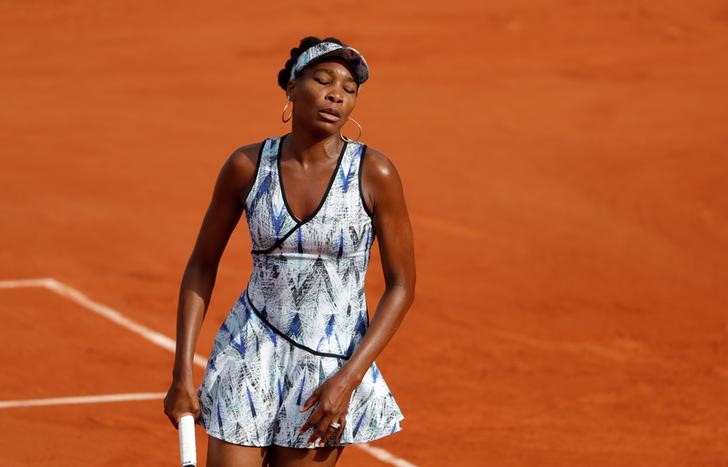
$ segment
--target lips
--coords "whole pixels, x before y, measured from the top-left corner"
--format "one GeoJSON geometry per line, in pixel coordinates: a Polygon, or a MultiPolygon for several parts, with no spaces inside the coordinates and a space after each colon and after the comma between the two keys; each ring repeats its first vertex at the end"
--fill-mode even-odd
{"type": "Polygon", "coordinates": [[[326,121],[331,122],[335,122],[339,120],[340,118],[340,113],[334,109],[323,109],[318,112],[321,118],[326,121]]]}
{"type": "Polygon", "coordinates": [[[319,111],[322,112],[328,113],[340,118],[341,115],[339,111],[336,109],[332,107],[327,107],[329,108],[324,108],[319,111]]]}

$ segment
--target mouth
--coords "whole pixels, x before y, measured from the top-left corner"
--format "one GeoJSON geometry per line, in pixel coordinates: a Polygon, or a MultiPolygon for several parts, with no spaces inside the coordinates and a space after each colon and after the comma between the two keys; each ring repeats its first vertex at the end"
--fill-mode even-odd
{"type": "Polygon", "coordinates": [[[338,111],[334,109],[323,109],[318,111],[318,113],[321,118],[326,121],[333,122],[340,120],[340,115],[338,111]]]}

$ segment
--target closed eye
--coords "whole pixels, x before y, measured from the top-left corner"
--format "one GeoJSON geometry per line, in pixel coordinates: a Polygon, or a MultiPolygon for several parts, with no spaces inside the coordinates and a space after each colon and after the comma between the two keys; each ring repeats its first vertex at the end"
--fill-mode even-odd
{"type": "MultiPolygon", "coordinates": [[[[318,78],[314,78],[317,82],[323,85],[327,85],[331,83],[329,81],[325,81],[318,78]]],[[[356,89],[352,90],[345,88],[344,88],[347,93],[351,94],[355,94],[356,93],[356,89]]]]}

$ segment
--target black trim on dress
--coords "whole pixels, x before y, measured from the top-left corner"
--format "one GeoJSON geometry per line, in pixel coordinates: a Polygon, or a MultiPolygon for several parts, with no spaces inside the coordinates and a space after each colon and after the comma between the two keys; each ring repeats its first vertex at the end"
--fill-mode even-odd
{"type": "Polygon", "coordinates": [[[348,360],[351,356],[343,355],[332,353],[320,352],[310,348],[293,340],[289,336],[282,332],[270,323],[254,305],[248,293],[248,287],[245,290],[245,295],[247,302],[258,317],[270,328],[276,333],[293,345],[316,355],[320,356],[340,358],[348,360]]]}
{"type": "Polygon", "coordinates": [[[373,213],[369,209],[366,204],[362,188],[362,175],[363,163],[364,157],[366,153],[367,145],[363,143],[359,161],[358,178],[358,188],[362,206],[367,215],[373,220],[373,213]]]}
{"type": "MultiPolygon", "coordinates": [[[[251,252],[253,254],[258,254],[270,252],[282,244],[285,239],[293,233],[297,229],[299,225],[298,224],[280,238],[271,246],[267,248],[259,249],[252,249],[251,252]]],[[[268,142],[272,138],[266,138],[261,146],[260,151],[258,162],[260,164],[265,147],[268,142]]]]}
{"type": "Polygon", "coordinates": [[[267,253],[281,246],[286,239],[299,228],[303,225],[314,219],[327,200],[334,182],[338,173],[349,143],[347,141],[343,145],[337,160],[336,166],[330,178],[322,199],[318,206],[308,218],[302,221],[298,219],[292,212],[285,196],[285,190],[282,181],[282,177],[280,167],[280,158],[282,151],[283,140],[289,133],[280,137],[276,155],[276,167],[278,183],[285,208],[289,216],[293,219],[296,224],[292,229],[276,241],[272,246],[262,249],[255,249],[251,250],[251,254],[260,254],[267,253]]]}
{"type": "Polygon", "coordinates": [[[267,248],[261,249],[254,249],[250,252],[254,254],[266,253],[271,251],[278,247],[293,233],[300,227],[299,223],[288,232],[281,237],[271,246],[267,248]]]}
{"type": "Polygon", "coordinates": [[[281,136],[276,158],[278,182],[285,207],[289,215],[297,224],[302,225],[313,219],[318,213],[325,203],[338,173],[349,142],[345,141],[341,148],[340,153],[337,159],[336,165],[327,185],[326,189],[320,202],[316,209],[304,220],[299,220],[293,213],[286,198],[284,185],[282,179],[282,175],[280,162],[281,158],[283,142],[288,134],[281,136]]]}
{"type": "Polygon", "coordinates": [[[250,189],[245,198],[244,202],[244,206],[247,211],[249,199],[256,185],[261,164],[261,160],[263,155],[264,149],[267,143],[269,138],[266,138],[261,144],[258,153],[258,158],[256,162],[256,165],[250,189]]]}

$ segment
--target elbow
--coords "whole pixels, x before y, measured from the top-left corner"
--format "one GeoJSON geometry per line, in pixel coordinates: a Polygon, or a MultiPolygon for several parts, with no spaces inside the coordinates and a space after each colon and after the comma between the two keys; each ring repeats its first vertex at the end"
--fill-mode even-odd
{"type": "Polygon", "coordinates": [[[413,273],[412,275],[405,278],[401,278],[400,280],[394,280],[386,286],[388,290],[395,291],[401,295],[409,307],[412,304],[415,298],[416,292],[416,277],[413,273]]]}
{"type": "Polygon", "coordinates": [[[409,285],[407,289],[408,306],[411,306],[415,299],[416,293],[416,278],[413,278],[409,285]]]}
{"type": "Polygon", "coordinates": [[[402,286],[408,299],[411,303],[414,299],[416,292],[416,276],[413,272],[407,279],[403,281],[402,286]]]}

